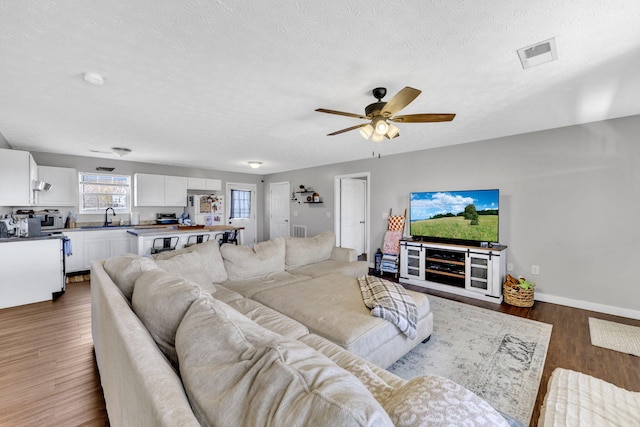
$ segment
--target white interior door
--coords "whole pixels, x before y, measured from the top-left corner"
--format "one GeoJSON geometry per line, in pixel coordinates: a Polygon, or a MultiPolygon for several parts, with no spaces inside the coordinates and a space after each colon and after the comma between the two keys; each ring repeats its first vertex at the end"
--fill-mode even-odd
{"type": "Polygon", "coordinates": [[[365,254],[366,240],[366,181],[362,179],[353,179],[341,178],[340,205],[341,209],[340,216],[340,246],[356,249],[358,254],[365,254]]]}
{"type": "Polygon", "coordinates": [[[290,182],[282,182],[280,183],[270,183],[270,240],[278,237],[290,237],[290,182]]]}
{"type": "Polygon", "coordinates": [[[226,183],[226,210],[227,224],[245,228],[240,233],[241,236],[240,243],[244,245],[251,246],[256,242],[257,231],[256,208],[256,184],[232,183],[226,183]]]}

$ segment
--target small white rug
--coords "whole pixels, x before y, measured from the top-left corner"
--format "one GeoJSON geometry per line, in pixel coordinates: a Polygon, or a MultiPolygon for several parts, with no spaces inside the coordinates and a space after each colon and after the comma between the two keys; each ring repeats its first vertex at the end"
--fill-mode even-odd
{"type": "Polygon", "coordinates": [[[498,410],[514,418],[524,424],[529,425],[539,387],[551,333],[552,325],[477,307],[429,295],[429,299],[434,316],[434,331],[429,342],[419,345],[390,367],[389,371],[407,380],[423,375],[436,375],[450,379],[466,387],[487,401],[498,410]]]}
{"type": "Polygon", "coordinates": [[[592,345],[640,357],[640,327],[628,325],[610,321],[589,317],[589,325],[591,341],[592,345]]]}

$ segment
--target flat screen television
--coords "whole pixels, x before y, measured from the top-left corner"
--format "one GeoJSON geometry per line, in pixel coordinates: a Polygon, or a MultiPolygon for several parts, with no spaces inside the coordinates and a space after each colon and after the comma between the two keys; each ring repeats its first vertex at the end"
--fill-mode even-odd
{"type": "Polygon", "coordinates": [[[481,242],[494,243],[499,242],[499,189],[493,189],[481,190],[449,191],[425,192],[410,192],[410,233],[413,239],[428,241],[480,245],[481,242]]]}

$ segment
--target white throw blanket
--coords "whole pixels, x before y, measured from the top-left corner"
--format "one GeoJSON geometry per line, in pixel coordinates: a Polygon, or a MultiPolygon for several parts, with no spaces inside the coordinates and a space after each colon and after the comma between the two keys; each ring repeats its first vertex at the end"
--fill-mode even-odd
{"type": "Polygon", "coordinates": [[[410,339],[415,339],[417,335],[416,329],[417,321],[417,308],[414,300],[401,285],[373,276],[364,276],[358,279],[358,280],[365,305],[371,309],[371,315],[382,318],[394,324],[410,339]]]}

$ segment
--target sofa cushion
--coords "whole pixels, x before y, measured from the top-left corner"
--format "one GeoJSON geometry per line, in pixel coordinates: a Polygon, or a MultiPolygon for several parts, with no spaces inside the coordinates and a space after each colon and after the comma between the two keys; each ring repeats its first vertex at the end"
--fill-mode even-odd
{"type": "Polygon", "coordinates": [[[290,338],[297,339],[309,333],[308,329],[302,324],[287,316],[248,298],[238,299],[227,303],[228,305],[244,315],[261,326],[271,331],[290,338]]]}
{"type": "Polygon", "coordinates": [[[327,260],[331,257],[332,251],[335,246],[335,234],[331,231],[325,231],[315,236],[310,238],[289,237],[285,238],[286,252],[285,264],[287,269],[294,268],[327,260]]]}
{"type": "Polygon", "coordinates": [[[218,242],[214,240],[210,240],[210,241],[177,250],[161,252],[153,256],[154,259],[159,260],[169,259],[178,255],[186,253],[196,252],[200,254],[202,258],[204,268],[210,276],[212,283],[221,283],[227,280],[227,274],[220,251],[220,246],[218,242]]]}
{"type": "Polygon", "coordinates": [[[272,240],[256,243],[253,248],[246,246],[227,244],[221,246],[220,249],[229,280],[239,280],[263,276],[272,273],[282,272],[285,268],[285,245],[283,237],[272,240]]]}
{"type": "Polygon", "coordinates": [[[286,338],[262,328],[233,309],[209,296],[204,296],[193,303],[179,326],[176,337],[176,346],[180,362],[180,373],[194,412],[203,425],[278,425],[391,426],[391,421],[380,405],[354,376],[334,364],[323,355],[296,340],[286,338]]]}
{"type": "MultiPolygon", "coordinates": [[[[377,352],[379,348],[399,335],[397,327],[383,319],[371,316],[370,310],[364,304],[357,279],[338,273],[332,273],[323,276],[270,289],[255,293],[253,299],[304,324],[312,332],[324,337],[368,361],[371,354],[377,352]]],[[[409,292],[415,299],[418,309],[419,319],[426,317],[430,311],[428,300],[424,294],[409,292]]],[[[403,340],[407,345],[414,346],[424,337],[412,341],[403,335],[403,340]]]]}
{"type": "Polygon", "coordinates": [[[135,281],[143,272],[157,268],[156,263],[151,259],[132,254],[124,254],[126,255],[109,258],[105,261],[104,266],[105,270],[130,303],[132,297],[133,289],[135,281]]]}
{"type": "Polygon", "coordinates": [[[369,273],[369,268],[366,261],[361,261],[347,262],[332,260],[331,259],[286,270],[289,272],[296,275],[303,275],[313,277],[319,277],[331,273],[341,273],[353,277],[360,277],[369,273]]]}
{"type": "Polygon", "coordinates": [[[251,298],[254,294],[263,290],[279,287],[288,284],[309,279],[312,277],[303,275],[293,274],[287,271],[284,271],[276,273],[271,273],[260,277],[256,277],[240,280],[229,280],[223,283],[225,287],[239,293],[248,298],[251,298]]]}
{"type": "Polygon", "coordinates": [[[175,276],[161,269],[143,272],[135,283],[132,300],[132,307],[134,312],[143,323],[159,347],[173,364],[177,367],[178,363],[175,347],[175,336],[177,328],[190,305],[202,294],[200,287],[196,284],[183,278],[175,276]]]}

